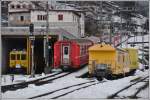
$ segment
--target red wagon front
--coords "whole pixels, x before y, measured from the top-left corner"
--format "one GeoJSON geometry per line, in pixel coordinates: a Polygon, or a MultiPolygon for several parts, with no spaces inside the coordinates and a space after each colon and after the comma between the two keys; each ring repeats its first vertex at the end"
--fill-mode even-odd
{"type": "Polygon", "coordinates": [[[54,68],[61,68],[63,69],[68,68],[72,68],[76,69],[81,67],[83,65],[88,63],[88,47],[92,45],[93,44],[90,40],[80,39],[72,39],[74,40],[69,40],[57,41],[54,45],[54,68]]]}

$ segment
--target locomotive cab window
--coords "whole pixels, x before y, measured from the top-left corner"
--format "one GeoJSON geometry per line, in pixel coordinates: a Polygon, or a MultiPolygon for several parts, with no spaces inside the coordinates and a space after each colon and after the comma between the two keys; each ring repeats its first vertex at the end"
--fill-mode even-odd
{"type": "Polygon", "coordinates": [[[20,60],[20,54],[17,54],[17,60],[20,60]]]}
{"type": "Polygon", "coordinates": [[[21,60],[26,60],[26,54],[22,54],[21,56],[21,60]]]}
{"type": "Polygon", "coordinates": [[[64,54],[67,55],[68,55],[68,47],[65,47],[64,50],[64,54]]]}
{"type": "Polygon", "coordinates": [[[11,54],[11,60],[15,60],[16,56],[15,54],[11,54]]]}

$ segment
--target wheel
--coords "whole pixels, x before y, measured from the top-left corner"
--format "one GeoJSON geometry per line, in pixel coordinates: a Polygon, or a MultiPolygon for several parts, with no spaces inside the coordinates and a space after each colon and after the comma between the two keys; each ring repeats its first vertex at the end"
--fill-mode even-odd
{"type": "Polygon", "coordinates": [[[45,74],[47,74],[51,72],[51,68],[49,67],[45,67],[44,70],[45,74]]]}
{"type": "Polygon", "coordinates": [[[68,69],[68,66],[62,66],[61,68],[65,73],[68,69]]]}
{"type": "Polygon", "coordinates": [[[99,76],[96,77],[98,81],[102,81],[103,79],[103,77],[99,76]]]}
{"type": "Polygon", "coordinates": [[[106,77],[106,79],[110,80],[114,79],[113,78],[112,74],[108,74],[106,77]]]}

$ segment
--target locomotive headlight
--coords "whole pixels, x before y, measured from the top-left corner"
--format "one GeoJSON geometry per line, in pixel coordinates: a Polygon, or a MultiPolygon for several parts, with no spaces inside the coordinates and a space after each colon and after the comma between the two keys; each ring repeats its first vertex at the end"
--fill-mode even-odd
{"type": "Polygon", "coordinates": [[[16,68],[21,68],[21,65],[20,64],[16,64],[16,68]]]}

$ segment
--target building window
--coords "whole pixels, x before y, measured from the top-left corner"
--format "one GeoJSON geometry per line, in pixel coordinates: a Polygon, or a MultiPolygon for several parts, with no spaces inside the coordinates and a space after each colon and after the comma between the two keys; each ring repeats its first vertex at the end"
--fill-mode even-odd
{"type": "Polygon", "coordinates": [[[43,18],[43,20],[47,20],[47,15],[44,15],[43,18]]]}
{"type": "Polygon", "coordinates": [[[58,20],[63,20],[63,15],[61,14],[58,15],[58,20]]]}
{"type": "Polygon", "coordinates": [[[25,4],[21,7],[26,8],[26,5],[25,4]]]}
{"type": "Polygon", "coordinates": [[[20,8],[20,5],[17,5],[17,8],[20,8]]]}
{"type": "Polygon", "coordinates": [[[46,20],[47,18],[47,16],[45,15],[37,15],[37,20],[46,20]]]}
{"type": "Polygon", "coordinates": [[[20,16],[20,21],[24,21],[24,16],[20,16]]]}
{"type": "Polygon", "coordinates": [[[37,20],[41,20],[41,15],[37,15],[37,20]]]}
{"type": "Polygon", "coordinates": [[[13,5],[11,5],[11,8],[14,9],[16,7],[13,5]]]}
{"type": "Polygon", "coordinates": [[[32,9],[32,5],[30,3],[29,8],[30,9],[32,9]]]}

